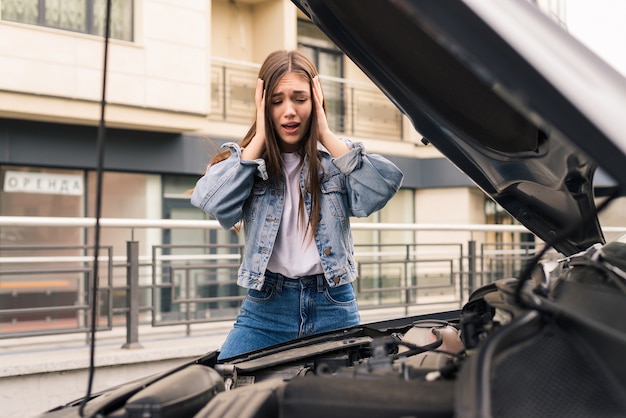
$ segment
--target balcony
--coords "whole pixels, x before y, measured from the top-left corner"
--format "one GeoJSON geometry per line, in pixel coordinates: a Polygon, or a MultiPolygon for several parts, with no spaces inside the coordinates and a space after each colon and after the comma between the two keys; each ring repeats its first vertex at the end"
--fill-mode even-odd
{"type": "MultiPolygon", "coordinates": [[[[338,134],[351,137],[396,140],[403,140],[403,121],[402,114],[382,92],[372,85],[321,75],[330,127],[338,134]]],[[[217,58],[213,58],[211,70],[211,111],[210,120],[246,124],[251,124],[255,111],[254,96],[259,65],[217,58]]]]}

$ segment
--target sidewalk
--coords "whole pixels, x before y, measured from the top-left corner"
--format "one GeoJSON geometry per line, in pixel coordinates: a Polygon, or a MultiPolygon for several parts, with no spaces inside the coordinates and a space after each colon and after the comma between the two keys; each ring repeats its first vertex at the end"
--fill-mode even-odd
{"type": "MultiPolygon", "coordinates": [[[[139,327],[139,337],[140,348],[121,348],[126,340],[126,328],[118,327],[108,331],[96,332],[95,367],[117,366],[127,364],[184,358],[197,357],[220,347],[232,325],[232,321],[192,325],[191,335],[187,336],[185,326],[153,327],[147,325],[139,327]]],[[[0,341],[0,377],[15,376],[38,373],[45,373],[81,369],[88,367],[90,348],[85,333],[48,336],[19,338],[0,341]]]]}

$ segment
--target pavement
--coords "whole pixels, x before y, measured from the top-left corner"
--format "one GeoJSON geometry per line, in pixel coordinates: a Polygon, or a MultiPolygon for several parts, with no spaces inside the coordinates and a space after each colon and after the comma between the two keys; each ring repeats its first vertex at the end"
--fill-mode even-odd
{"type": "MultiPolygon", "coordinates": [[[[94,363],[96,367],[118,366],[129,364],[198,357],[220,347],[232,325],[232,321],[191,325],[191,335],[187,335],[185,326],[154,327],[148,326],[139,326],[139,347],[131,348],[122,348],[126,341],[126,329],[122,327],[96,332],[95,358],[94,363]]],[[[34,337],[16,338],[4,340],[0,339],[0,378],[6,377],[84,369],[89,366],[91,349],[85,333],[34,337]]]]}

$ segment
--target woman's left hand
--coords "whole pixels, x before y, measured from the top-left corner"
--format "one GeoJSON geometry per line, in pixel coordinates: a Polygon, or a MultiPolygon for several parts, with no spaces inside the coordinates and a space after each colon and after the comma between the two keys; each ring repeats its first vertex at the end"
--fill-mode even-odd
{"type": "Polygon", "coordinates": [[[334,157],[338,157],[346,153],[349,149],[347,145],[336,137],[329,127],[323,104],[324,100],[321,84],[319,78],[319,74],[312,79],[313,96],[318,129],[320,137],[319,140],[322,144],[334,157]]]}

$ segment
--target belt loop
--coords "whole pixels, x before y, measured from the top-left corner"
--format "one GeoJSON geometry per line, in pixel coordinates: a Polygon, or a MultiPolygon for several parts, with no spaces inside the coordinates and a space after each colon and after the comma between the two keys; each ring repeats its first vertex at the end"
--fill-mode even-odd
{"type": "Polygon", "coordinates": [[[324,274],[319,274],[317,275],[316,276],[317,288],[317,292],[321,294],[324,290],[325,278],[324,274]]]}
{"type": "Polygon", "coordinates": [[[282,290],[284,280],[284,276],[280,274],[276,274],[276,290],[279,292],[283,291],[282,290]]]}

